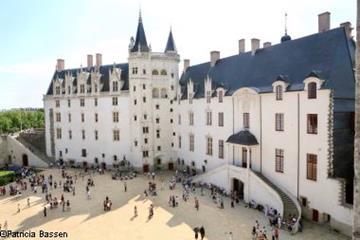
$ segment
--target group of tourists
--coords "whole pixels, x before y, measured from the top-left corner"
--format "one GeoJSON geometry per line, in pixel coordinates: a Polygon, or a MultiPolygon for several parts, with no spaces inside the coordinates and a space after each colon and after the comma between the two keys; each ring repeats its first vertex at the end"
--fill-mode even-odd
{"type": "MultiPolygon", "coordinates": [[[[252,229],[252,239],[255,240],[264,240],[269,239],[268,237],[268,233],[266,227],[267,226],[260,226],[260,225],[257,219],[255,222],[255,224],[252,229]]],[[[276,226],[271,226],[271,239],[274,240],[278,240],[280,234],[279,227],[275,225],[276,226]]]]}
{"type": "Polygon", "coordinates": [[[205,236],[205,230],[203,226],[199,227],[196,227],[194,228],[195,238],[197,240],[200,234],[200,236],[201,240],[203,240],[205,236]]]}

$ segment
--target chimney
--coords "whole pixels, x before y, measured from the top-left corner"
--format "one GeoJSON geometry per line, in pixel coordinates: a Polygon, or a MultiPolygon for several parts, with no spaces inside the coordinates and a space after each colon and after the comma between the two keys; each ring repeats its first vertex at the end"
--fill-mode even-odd
{"type": "Polygon", "coordinates": [[[271,42],[267,42],[263,43],[263,48],[266,48],[271,46],[271,42]]]}
{"type": "Polygon", "coordinates": [[[241,39],[238,41],[239,53],[239,54],[244,53],[245,53],[245,39],[241,39]]]}
{"type": "Polygon", "coordinates": [[[56,68],[57,71],[61,71],[64,70],[64,59],[57,59],[57,63],[56,68]]]}
{"type": "Polygon", "coordinates": [[[190,65],[190,59],[184,59],[183,66],[183,72],[187,72],[186,71],[190,65]]]}
{"type": "Polygon", "coordinates": [[[345,23],[341,23],[340,26],[340,27],[344,27],[345,28],[345,32],[346,32],[348,38],[351,38],[352,36],[352,32],[353,28],[351,27],[351,23],[349,22],[343,22],[345,23]]]}
{"type": "Polygon", "coordinates": [[[218,51],[211,51],[210,54],[210,59],[211,67],[215,66],[216,62],[220,59],[220,52],[218,51]]]}
{"type": "Polygon", "coordinates": [[[260,45],[260,40],[255,38],[252,38],[251,41],[251,47],[252,55],[255,55],[256,50],[259,49],[260,45]]]}
{"type": "Polygon", "coordinates": [[[96,66],[98,67],[102,65],[102,54],[98,53],[96,55],[96,66]]]}
{"type": "Polygon", "coordinates": [[[93,66],[93,55],[89,54],[87,56],[87,67],[90,68],[93,66]]]}
{"type": "Polygon", "coordinates": [[[325,12],[318,15],[318,27],[319,33],[324,32],[330,30],[330,12],[325,12]]]}

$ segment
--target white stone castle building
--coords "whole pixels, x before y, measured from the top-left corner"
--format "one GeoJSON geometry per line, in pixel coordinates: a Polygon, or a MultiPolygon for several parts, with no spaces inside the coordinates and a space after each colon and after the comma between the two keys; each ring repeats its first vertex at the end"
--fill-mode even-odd
{"type": "Polygon", "coordinates": [[[200,174],[195,180],[213,183],[229,191],[234,190],[246,201],[254,200],[258,203],[276,208],[285,216],[292,213],[297,218],[302,215],[317,222],[328,223],[347,234],[351,231],[353,163],[352,155],[353,143],[354,89],[354,43],[351,37],[351,23],[343,23],[340,28],[330,29],[330,13],[319,14],[319,33],[293,40],[286,33],[278,44],[265,43],[261,49],[259,39],[251,39],[251,51],[245,52],[245,40],[239,40],[239,52],[233,56],[220,59],[220,51],[211,51],[209,62],[191,66],[189,60],[184,60],[183,72],[179,73],[180,56],[177,52],[171,30],[164,52],[153,52],[147,43],[142,21],[140,16],[135,40],[130,41],[128,63],[108,65],[102,65],[101,54],[96,54],[95,65],[91,54],[87,58],[87,68],[64,69],[64,60],[58,59],[56,70],[44,99],[46,122],[46,145],[47,155],[66,162],[88,165],[99,165],[108,168],[124,160],[129,161],[136,168],[146,171],[156,168],[169,169],[184,169],[190,173],[200,174]]]}

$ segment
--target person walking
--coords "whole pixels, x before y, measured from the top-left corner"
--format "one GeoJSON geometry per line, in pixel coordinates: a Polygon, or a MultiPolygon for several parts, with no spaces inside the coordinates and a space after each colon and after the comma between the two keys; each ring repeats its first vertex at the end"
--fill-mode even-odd
{"type": "Polygon", "coordinates": [[[137,217],[138,215],[137,210],[137,206],[135,204],[134,209],[134,217],[137,217]]]}
{"type": "Polygon", "coordinates": [[[27,198],[27,207],[30,207],[30,198],[27,198]]]}
{"type": "Polygon", "coordinates": [[[197,197],[195,197],[195,207],[198,212],[199,209],[199,199],[198,201],[197,197]]]}
{"type": "Polygon", "coordinates": [[[203,240],[205,236],[205,230],[203,226],[201,226],[199,230],[200,236],[201,236],[201,240],[203,240]]]}
{"type": "Polygon", "coordinates": [[[199,228],[197,227],[194,228],[195,238],[197,240],[198,238],[199,228]]]}
{"type": "Polygon", "coordinates": [[[18,204],[17,207],[17,213],[20,213],[20,204],[18,204]]]}
{"type": "Polygon", "coordinates": [[[47,210],[46,205],[43,210],[43,213],[44,217],[47,217],[47,210]]]}
{"type": "Polygon", "coordinates": [[[127,192],[127,182],[125,180],[124,185],[124,191],[127,192]]]}

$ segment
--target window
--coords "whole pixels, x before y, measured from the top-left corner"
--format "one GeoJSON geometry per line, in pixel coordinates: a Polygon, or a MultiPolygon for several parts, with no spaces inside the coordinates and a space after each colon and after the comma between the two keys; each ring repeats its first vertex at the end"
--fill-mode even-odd
{"type": "Polygon", "coordinates": [[[218,126],[222,127],[223,125],[224,127],[224,113],[223,112],[219,112],[218,115],[218,126]]]}
{"type": "Polygon", "coordinates": [[[189,125],[193,126],[194,124],[194,113],[193,112],[189,112],[189,125]]]}
{"type": "Polygon", "coordinates": [[[172,86],[170,87],[173,92],[174,89],[174,85],[170,85],[172,86]]]}
{"type": "Polygon", "coordinates": [[[146,69],[143,69],[143,75],[147,74],[146,73],[146,69]]]}
{"type": "Polygon", "coordinates": [[[71,87],[69,85],[67,89],[68,89],[68,94],[71,94],[71,87]]]}
{"type": "Polygon", "coordinates": [[[249,128],[249,123],[250,125],[249,121],[249,118],[250,114],[248,113],[243,113],[243,127],[247,129],[249,128]]]}
{"type": "Polygon", "coordinates": [[[156,131],[156,137],[159,138],[160,138],[160,130],[158,128],[156,131]]]}
{"type": "Polygon", "coordinates": [[[62,137],[62,132],[61,128],[57,128],[56,131],[56,137],[57,139],[61,139],[62,137]]]}
{"type": "Polygon", "coordinates": [[[82,157],[86,157],[87,156],[87,152],[86,149],[82,149],[82,157]]]}
{"type": "Polygon", "coordinates": [[[146,103],[146,97],[143,97],[143,102],[146,103]]]}
{"type": "Polygon", "coordinates": [[[62,157],[62,151],[59,151],[59,157],[62,157]]]}
{"type": "Polygon", "coordinates": [[[135,106],[137,104],[137,100],[135,98],[134,103],[135,106]]]}
{"type": "Polygon", "coordinates": [[[137,91],[136,90],[136,86],[133,86],[133,92],[137,91]]]}
{"type": "Polygon", "coordinates": [[[189,151],[194,152],[194,136],[195,135],[191,134],[189,136],[189,151]]]}
{"type": "Polygon", "coordinates": [[[85,99],[80,99],[80,106],[83,107],[85,106],[85,99]]]}
{"type": "Polygon", "coordinates": [[[111,89],[115,92],[118,91],[118,81],[113,81],[112,86],[113,88],[111,89]]]}
{"type": "Polygon", "coordinates": [[[174,78],[174,73],[171,73],[171,78],[174,78]]]}
{"type": "Polygon", "coordinates": [[[70,130],[69,129],[68,134],[69,139],[72,139],[72,131],[70,130]]]}
{"type": "Polygon", "coordinates": [[[219,140],[218,143],[218,157],[221,159],[225,158],[224,157],[224,140],[219,140]]]}
{"type": "Polygon", "coordinates": [[[173,112],[173,108],[170,108],[170,112],[173,112]]]}
{"type": "Polygon", "coordinates": [[[144,138],[144,144],[147,144],[148,142],[148,138],[144,138]]]}
{"type": "Polygon", "coordinates": [[[80,86],[80,93],[85,93],[85,86],[86,85],[82,84],[80,86]]]}
{"type": "Polygon", "coordinates": [[[98,91],[98,85],[96,83],[94,86],[94,92],[97,93],[98,91]]]}
{"type": "Polygon", "coordinates": [[[278,131],[284,131],[284,114],[282,113],[276,113],[275,116],[275,130],[278,131]]]}
{"type": "Polygon", "coordinates": [[[143,127],[143,133],[149,133],[149,131],[148,127],[143,127]]]}
{"type": "Polygon", "coordinates": [[[155,98],[159,98],[159,89],[157,88],[153,88],[152,93],[152,97],[155,98]]]}
{"type": "Polygon", "coordinates": [[[112,100],[112,104],[113,106],[117,106],[118,104],[118,98],[117,97],[113,97],[112,100]]]}
{"type": "Polygon", "coordinates": [[[213,139],[211,137],[207,137],[207,143],[206,154],[211,156],[213,152],[212,151],[212,145],[213,139]]]}
{"type": "Polygon", "coordinates": [[[56,113],[56,122],[61,122],[61,113],[56,113]]]}
{"type": "Polygon", "coordinates": [[[223,102],[223,91],[221,90],[219,91],[218,92],[218,102],[221,103],[223,102]]]}
{"type": "Polygon", "coordinates": [[[149,156],[148,151],[143,151],[143,158],[145,158],[149,156]]]}
{"type": "Polygon", "coordinates": [[[307,114],[307,133],[310,134],[317,134],[318,124],[317,114],[307,114]]]}
{"type": "Polygon", "coordinates": [[[159,110],[159,104],[156,104],[156,109],[159,110]]]}
{"type": "Polygon", "coordinates": [[[81,113],[81,122],[84,122],[85,121],[85,117],[84,113],[81,113]]]}
{"type": "Polygon", "coordinates": [[[60,86],[56,86],[55,89],[56,95],[60,95],[60,86]]]}
{"type": "Polygon", "coordinates": [[[142,86],[144,91],[146,88],[146,84],[143,84],[142,86]]]}
{"type": "Polygon", "coordinates": [[[68,107],[71,107],[71,100],[69,98],[67,102],[68,102],[68,107]]]}
{"type": "Polygon", "coordinates": [[[98,131],[96,130],[94,131],[95,139],[96,140],[98,140],[98,131]]]}
{"type": "Polygon", "coordinates": [[[161,75],[167,75],[167,71],[164,69],[161,70],[161,75]]]}
{"type": "Polygon", "coordinates": [[[159,74],[158,70],[154,69],[153,71],[152,69],[152,75],[159,75],[159,74]]]}
{"type": "Polygon", "coordinates": [[[284,171],[284,150],[282,149],[275,149],[275,171],[278,172],[283,173],[284,171]]]}
{"type": "Polygon", "coordinates": [[[317,180],[317,155],[311,154],[307,154],[307,179],[315,181],[317,180]]]}
{"type": "Polygon", "coordinates": [[[144,114],[143,117],[145,121],[147,118],[147,114],[144,114]]]}
{"type": "Polygon", "coordinates": [[[98,99],[96,98],[94,98],[94,106],[98,106],[98,99]]]}
{"type": "Polygon", "coordinates": [[[132,70],[132,74],[137,74],[138,72],[138,68],[137,67],[133,67],[132,70]]]}
{"type": "Polygon", "coordinates": [[[316,99],[317,97],[317,84],[314,82],[310,82],[308,85],[308,99],[316,99]]]}
{"type": "Polygon", "coordinates": [[[156,119],[156,123],[159,124],[160,122],[160,118],[158,116],[156,119]]]}
{"type": "Polygon", "coordinates": [[[55,103],[56,107],[60,107],[60,100],[56,100],[55,103]]]}
{"type": "Polygon", "coordinates": [[[181,136],[179,134],[178,139],[178,147],[181,148],[181,136]]]}
{"type": "Polygon", "coordinates": [[[137,116],[135,114],[134,118],[134,121],[137,121],[137,116]]]}
{"type": "Polygon", "coordinates": [[[157,151],[161,151],[161,146],[157,146],[157,151]]]}
{"type": "Polygon", "coordinates": [[[275,88],[276,96],[276,100],[283,100],[283,87],[281,85],[277,85],[275,88]]]}
{"type": "Polygon", "coordinates": [[[98,122],[98,113],[95,113],[95,122],[98,122]]]}
{"type": "Polygon", "coordinates": [[[167,92],[166,88],[162,88],[160,91],[160,94],[161,98],[167,98],[167,92]]]}
{"type": "Polygon", "coordinates": [[[138,144],[138,143],[135,139],[134,144],[135,148],[138,144]]]}
{"type": "Polygon", "coordinates": [[[211,91],[207,91],[206,94],[206,102],[209,103],[211,102],[211,91]]]}
{"type": "Polygon", "coordinates": [[[82,138],[84,141],[85,137],[85,130],[82,130],[82,138]]]}
{"type": "Polygon", "coordinates": [[[212,124],[212,112],[211,111],[207,111],[206,114],[206,125],[211,126],[212,124]]]}
{"type": "Polygon", "coordinates": [[[71,122],[71,113],[68,113],[68,122],[71,122]]]}
{"type": "Polygon", "coordinates": [[[112,113],[113,121],[114,122],[116,123],[119,122],[119,112],[114,112],[112,113]]]}
{"type": "Polygon", "coordinates": [[[179,113],[178,118],[178,125],[181,125],[181,115],[179,113]]]}
{"type": "Polygon", "coordinates": [[[117,161],[117,155],[113,155],[113,160],[116,161],[117,161]]]}
{"type": "Polygon", "coordinates": [[[120,131],[118,130],[113,130],[113,141],[119,141],[120,139],[120,131]]]}
{"type": "Polygon", "coordinates": [[[189,104],[192,104],[193,102],[193,93],[189,93],[189,104]]]}
{"type": "Polygon", "coordinates": [[[170,121],[171,125],[173,123],[173,119],[171,117],[170,121]]]}

